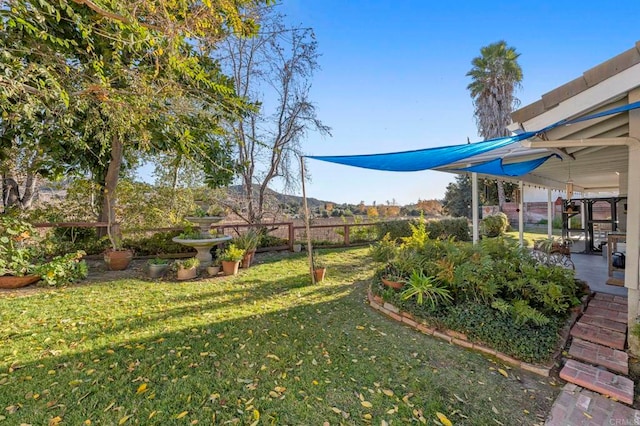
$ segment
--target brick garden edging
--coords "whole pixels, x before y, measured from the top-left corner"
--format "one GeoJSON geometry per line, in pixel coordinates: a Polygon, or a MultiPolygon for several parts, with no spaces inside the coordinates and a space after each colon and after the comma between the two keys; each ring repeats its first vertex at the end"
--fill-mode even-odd
{"type": "Polygon", "coordinates": [[[443,330],[428,326],[426,322],[415,317],[411,314],[407,312],[401,311],[393,305],[385,301],[379,296],[373,294],[369,285],[367,296],[370,306],[397,321],[405,324],[424,334],[430,335],[465,348],[472,349],[495,357],[508,364],[545,377],[549,377],[551,371],[556,365],[556,360],[566,345],[570,335],[570,329],[584,310],[589,299],[590,295],[583,297],[581,305],[573,309],[570,317],[565,325],[560,331],[560,344],[549,363],[545,365],[540,365],[524,362],[480,344],[469,341],[466,335],[456,331],[445,329],[443,330]]]}

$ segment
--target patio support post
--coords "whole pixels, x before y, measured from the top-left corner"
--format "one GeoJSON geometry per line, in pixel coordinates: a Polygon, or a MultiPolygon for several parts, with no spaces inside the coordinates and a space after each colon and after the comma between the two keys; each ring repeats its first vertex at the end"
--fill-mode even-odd
{"type": "Polygon", "coordinates": [[[524,185],[522,179],[519,182],[519,190],[520,194],[518,206],[518,210],[519,240],[520,247],[524,247],[524,185]]]}
{"type": "Polygon", "coordinates": [[[477,172],[472,172],[472,212],[473,240],[473,244],[476,244],[479,240],[479,217],[478,184],[477,172]]]}
{"type": "Polygon", "coordinates": [[[553,223],[552,196],[552,191],[549,187],[547,190],[547,230],[548,238],[551,238],[553,233],[553,223]]]}
{"type": "MultiPolygon", "coordinates": [[[[631,353],[637,356],[640,354],[640,340],[630,332],[636,324],[639,311],[640,297],[639,281],[640,231],[640,166],[640,141],[640,110],[633,110],[628,112],[629,116],[629,137],[636,139],[635,143],[629,143],[628,172],[627,214],[626,245],[625,286],[628,290],[628,340],[631,353]]],[[[632,103],[640,100],[640,88],[629,92],[628,102],[632,103]]]]}

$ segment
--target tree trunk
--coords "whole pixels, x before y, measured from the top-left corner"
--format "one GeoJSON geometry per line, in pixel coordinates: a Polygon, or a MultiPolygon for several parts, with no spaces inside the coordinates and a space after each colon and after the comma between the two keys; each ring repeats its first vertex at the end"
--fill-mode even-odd
{"type": "Polygon", "coordinates": [[[497,190],[499,209],[500,212],[503,212],[503,208],[505,203],[506,203],[506,199],[504,187],[503,182],[499,179],[498,178],[496,182],[497,184],[497,190]]]}
{"type": "Polygon", "coordinates": [[[19,186],[15,179],[6,176],[3,180],[3,198],[5,210],[11,208],[15,206],[22,207],[19,189],[19,186]]]}
{"type": "MultiPolygon", "coordinates": [[[[104,181],[101,213],[99,217],[99,222],[109,222],[115,225],[115,211],[116,199],[114,195],[117,185],[123,157],[123,144],[121,139],[117,136],[113,136],[111,146],[111,157],[105,177],[104,181]]],[[[100,238],[107,235],[107,228],[98,228],[98,234],[100,238]]]]}
{"type": "Polygon", "coordinates": [[[25,189],[20,201],[22,209],[26,210],[30,209],[32,205],[36,195],[37,176],[31,171],[29,171],[26,178],[25,189]]]}

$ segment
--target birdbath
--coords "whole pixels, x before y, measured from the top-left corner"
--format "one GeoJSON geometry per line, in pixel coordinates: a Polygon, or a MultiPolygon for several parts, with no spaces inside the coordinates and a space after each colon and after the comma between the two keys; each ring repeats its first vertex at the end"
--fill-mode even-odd
{"type": "Polygon", "coordinates": [[[212,262],[212,257],[210,251],[213,246],[221,244],[222,242],[230,240],[231,236],[224,235],[217,237],[213,237],[208,233],[212,224],[220,221],[224,218],[216,216],[204,216],[202,217],[186,217],[185,219],[192,223],[197,224],[200,228],[200,238],[192,238],[186,239],[175,237],[171,240],[177,243],[187,246],[195,248],[197,252],[196,258],[197,257],[202,267],[210,266],[212,262]]]}

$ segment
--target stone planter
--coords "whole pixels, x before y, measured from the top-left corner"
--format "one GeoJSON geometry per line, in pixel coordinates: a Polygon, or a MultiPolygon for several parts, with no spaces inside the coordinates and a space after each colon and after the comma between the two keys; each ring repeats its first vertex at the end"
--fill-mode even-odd
{"type": "Polygon", "coordinates": [[[222,268],[224,275],[235,275],[237,274],[239,269],[240,261],[222,261],[222,268]]]}
{"type": "Polygon", "coordinates": [[[293,244],[293,252],[297,253],[301,252],[302,248],[302,244],[293,244]]]}
{"type": "Polygon", "coordinates": [[[208,267],[207,268],[207,272],[210,276],[214,276],[218,275],[221,269],[221,267],[219,266],[210,266],[208,267]]]}
{"type": "Polygon", "coordinates": [[[169,265],[167,264],[150,264],[149,263],[148,268],[149,277],[155,279],[163,277],[167,270],[169,265]]]}
{"type": "Polygon", "coordinates": [[[186,269],[182,268],[178,268],[177,273],[177,279],[180,280],[185,280],[192,279],[197,277],[197,269],[198,268],[195,267],[186,269]]]}

